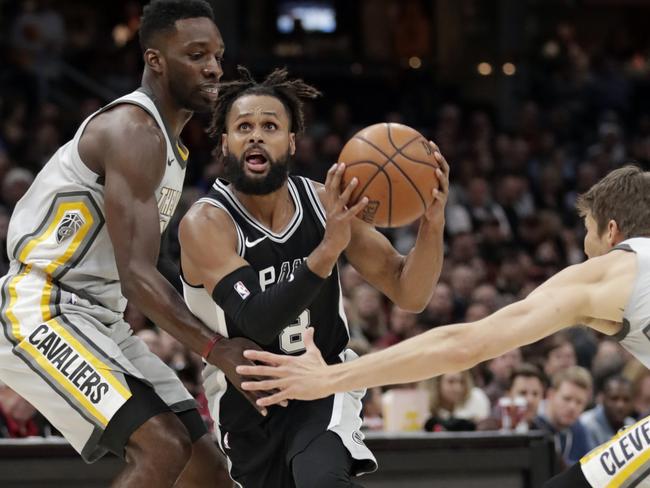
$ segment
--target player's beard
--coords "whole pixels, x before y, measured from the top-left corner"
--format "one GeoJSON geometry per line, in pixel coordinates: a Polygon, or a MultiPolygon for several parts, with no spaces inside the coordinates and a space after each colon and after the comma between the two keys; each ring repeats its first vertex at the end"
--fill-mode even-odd
{"type": "Polygon", "coordinates": [[[230,154],[224,157],[224,177],[233,185],[235,189],[245,194],[258,195],[265,195],[273,192],[280,188],[287,180],[291,164],[291,156],[288,151],[284,156],[276,160],[269,160],[270,168],[267,174],[262,178],[250,178],[245,172],[244,168],[246,163],[243,157],[240,159],[230,154]]]}

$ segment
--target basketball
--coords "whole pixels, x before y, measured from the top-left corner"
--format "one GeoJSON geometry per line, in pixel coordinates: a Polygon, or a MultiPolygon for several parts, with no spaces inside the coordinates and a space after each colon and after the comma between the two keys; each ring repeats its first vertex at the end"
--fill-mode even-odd
{"type": "Polygon", "coordinates": [[[421,216],[433,201],[432,190],[439,187],[435,171],[438,166],[431,145],[419,132],[408,126],[396,123],[379,123],[365,128],[357,133],[346,143],[341,152],[338,161],[347,164],[343,177],[343,184],[346,185],[356,176],[359,182],[350,199],[350,206],[365,195],[369,200],[368,204],[359,216],[363,220],[379,227],[399,227],[409,224],[421,216]]]}

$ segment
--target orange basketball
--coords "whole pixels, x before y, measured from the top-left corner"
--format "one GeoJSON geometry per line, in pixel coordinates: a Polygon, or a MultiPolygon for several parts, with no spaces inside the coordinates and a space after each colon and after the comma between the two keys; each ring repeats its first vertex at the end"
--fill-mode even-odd
{"type": "Polygon", "coordinates": [[[421,216],[433,201],[432,190],[439,187],[435,170],[439,166],[434,156],[432,148],[428,142],[419,132],[405,125],[394,123],[379,123],[365,128],[353,136],[343,148],[338,161],[346,164],[343,182],[345,186],[356,176],[359,182],[352,195],[350,205],[354,203],[364,196],[368,197],[369,203],[359,217],[365,221],[379,227],[397,227],[409,224],[421,216]]]}

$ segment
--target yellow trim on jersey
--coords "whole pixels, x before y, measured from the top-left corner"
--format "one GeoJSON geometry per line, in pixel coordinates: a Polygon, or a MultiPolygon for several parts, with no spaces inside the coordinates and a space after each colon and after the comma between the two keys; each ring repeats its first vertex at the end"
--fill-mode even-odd
{"type": "Polygon", "coordinates": [[[84,202],[75,202],[73,203],[65,203],[61,205],[56,217],[54,221],[58,222],[61,218],[61,214],[68,210],[77,210],[81,212],[84,218],[84,223],[75,234],[73,239],[64,253],[53,261],[45,268],[45,272],[50,276],[59,267],[64,264],[72,256],[92,227],[94,220],[89,210],[84,202]]]}
{"type": "MultiPolygon", "coordinates": [[[[44,269],[46,276],[40,303],[43,321],[47,321],[52,318],[49,306],[52,289],[52,280],[51,275],[61,266],[65,264],[76,251],[87,235],[94,223],[94,219],[84,200],[75,202],[63,202],[57,208],[56,213],[50,224],[43,233],[31,239],[25,246],[18,256],[19,261],[25,263],[33,250],[41,243],[48,239],[52,234],[60,223],[63,216],[67,211],[78,211],[83,215],[84,223],[76,233],[64,252],[59,256],[51,261],[44,269]]],[[[28,269],[25,270],[27,274],[31,268],[32,264],[28,264],[28,269]]],[[[13,303],[10,303],[7,312],[8,314],[13,303]]],[[[17,336],[15,337],[20,340],[21,338],[17,336]]],[[[9,319],[14,323],[14,320],[9,319]]]]}
{"type": "Polygon", "coordinates": [[[188,161],[187,160],[189,156],[189,150],[183,147],[182,146],[181,144],[177,142],[176,145],[177,148],[180,154],[184,161],[188,161]]]}
{"type": "Polygon", "coordinates": [[[41,299],[40,305],[42,314],[42,321],[49,321],[52,317],[49,305],[50,305],[51,296],[52,288],[52,277],[49,275],[45,275],[45,283],[42,294],[41,299]]]}
{"type": "Polygon", "coordinates": [[[55,380],[79,402],[94,417],[104,426],[108,425],[108,420],[85,396],[81,394],[68,378],[67,378],[52,365],[48,361],[38,349],[28,341],[22,341],[18,346],[33,358],[44,370],[48,372],[51,378],[55,380]]]}
{"type": "Polygon", "coordinates": [[[618,488],[624,483],[628,480],[629,476],[650,459],[650,449],[643,452],[637,457],[627,466],[614,477],[607,486],[606,488],[618,488]]]}
{"type": "Polygon", "coordinates": [[[111,372],[111,368],[110,368],[95,356],[87,349],[59,323],[56,318],[46,322],[46,323],[68,342],[86,361],[97,369],[99,374],[103,376],[126,400],[132,396],[130,391],[116,379],[111,372]]]}
{"type": "Polygon", "coordinates": [[[27,265],[23,271],[12,277],[8,284],[9,302],[5,312],[5,314],[11,323],[12,327],[12,335],[17,341],[21,341],[23,337],[20,330],[20,324],[12,309],[16,302],[18,297],[17,290],[16,288],[18,284],[31,270],[32,265],[27,265]]]}

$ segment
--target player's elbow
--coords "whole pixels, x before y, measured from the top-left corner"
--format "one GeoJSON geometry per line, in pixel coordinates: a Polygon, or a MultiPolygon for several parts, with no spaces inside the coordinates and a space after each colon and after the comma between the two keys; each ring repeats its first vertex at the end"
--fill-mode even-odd
{"type": "Polygon", "coordinates": [[[449,372],[463,371],[469,369],[479,363],[483,360],[483,346],[477,341],[472,339],[468,333],[470,329],[465,325],[444,327],[448,329],[445,339],[445,349],[446,358],[441,358],[443,363],[448,365],[449,372]]]}
{"type": "Polygon", "coordinates": [[[394,302],[399,308],[407,312],[414,313],[421,313],[426,307],[428,303],[428,297],[419,297],[411,295],[407,295],[409,296],[400,297],[394,302]]]}
{"type": "Polygon", "coordinates": [[[140,265],[130,265],[120,269],[120,280],[122,293],[127,300],[136,304],[148,293],[153,293],[152,288],[149,284],[149,275],[144,267],[140,265]]]}

